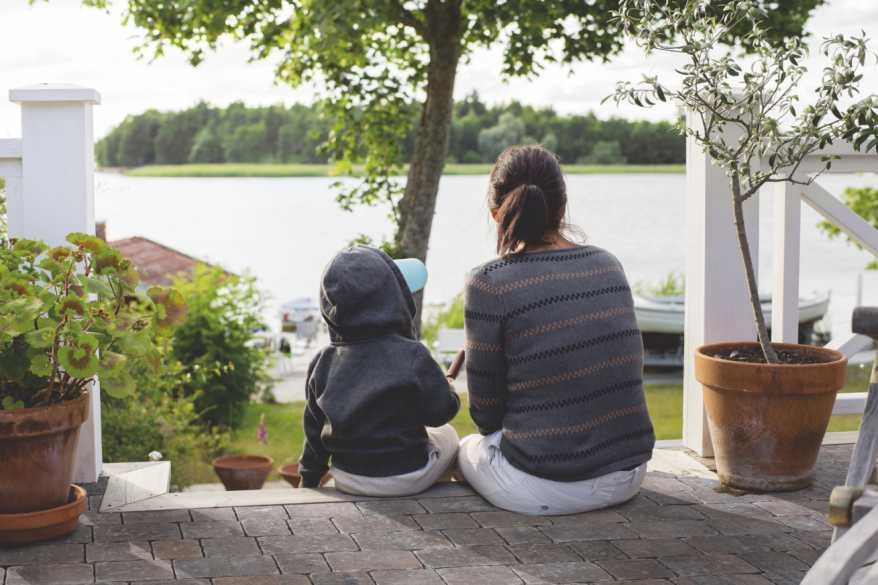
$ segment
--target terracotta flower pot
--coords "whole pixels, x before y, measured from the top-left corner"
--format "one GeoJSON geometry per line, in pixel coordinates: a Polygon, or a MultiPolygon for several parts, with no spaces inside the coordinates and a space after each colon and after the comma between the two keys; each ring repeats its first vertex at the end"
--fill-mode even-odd
{"type": "Polygon", "coordinates": [[[67,502],[61,506],[41,511],[17,514],[0,514],[0,545],[21,545],[63,537],[71,533],[77,528],[79,516],[87,509],[87,495],[84,489],[75,485],[68,485],[68,491],[67,502]]]}
{"type": "MultiPolygon", "coordinates": [[[[300,466],[296,463],[281,466],[278,470],[279,475],[294,488],[300,487],[301,483],[301,476],[299,475],[298,468],[300,466]]],[[[328,472],[321,478],[320,485],[321,487],[325,486],[330,480],[332,476],[328,472]]]]}
{"type": "Polygon", "coordinates": [[[760,491],[791,491],[810,485],[813,468],[833,409],[837,391],[844,386],[847,358],[837,351],[805,345],[775,344],[778,349],[794,350],[808,355],[819,363],[797,364],[769,364],[732,361],[715,356],[733,349],[759,347],[756,343],[741,343],[708,344],[697,349],[695,357],[695,377],[703,384],[704,400],[719,478],[722,484],[741,489],[760,491]]]}
{"type": "Polygon", "coordinates": [[[261,489],[273,466],[273,461],[272,457],[253,455],[230,455],[217,458],[213,462],[213,467],[226,489],[230,491],[243,490],[256,490],[261,489]]]}
{"type": "Polygon", "coordinates": [[[75,453],[80,427],[88,416],[89,397],[87,392],[76,399],[49,406],[6,411],[0,409],[0,460],[2,468],[0,475],[0,514],[19,514],[48,510],[67,504],[73,475],[75,453]]]}

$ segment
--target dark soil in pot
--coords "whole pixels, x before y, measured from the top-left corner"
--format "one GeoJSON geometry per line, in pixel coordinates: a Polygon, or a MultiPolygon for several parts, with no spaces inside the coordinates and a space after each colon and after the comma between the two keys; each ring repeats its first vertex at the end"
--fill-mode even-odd
{"type": "Polygon", "coordinates": [[[88,418],[89,396],[87,392],[76,399],[48,406],[13,410],[0,410],[0,487],[0,514],[18,514],[42,511],[58,507],[67,503],[73,477],[75,453],[81,425],[88,418]]]}
{"type": "Polygon", "coordinates": [[[226,489],[230,491],[245,490],[256,490],[261,489],[273,467],[273,461],[272,457],[253,455],[230,455],[217,458],[213,462],[213,467],[226,489]]]}
{"type": "Polygon", "coordinates": [[[778,351],[792,361],[778,364],[744,360],[745,356],[762,356],[758,344],[741,342],[707,345],[698,349],[695,358],[695,376],[703,384],[704,401],[720,482],[734,488],[755,491],[786,491],[800,489],[810,484],[812,471],[833,409],[836,393],[844,385],[847,359],[839,352],[817,347],[788,344],[774,344],[778,351]]]}

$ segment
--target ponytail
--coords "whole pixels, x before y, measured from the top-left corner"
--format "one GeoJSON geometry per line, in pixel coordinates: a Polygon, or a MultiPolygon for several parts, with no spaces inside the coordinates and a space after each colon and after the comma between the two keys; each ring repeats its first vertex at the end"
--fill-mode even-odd
{"type": "Polygon", "coordinates": [[[558,160],[554,154],[540,146],[518,146],[506,149],[498,158],[491,173],[488,197],[489,208],[496,210],[497,234],[497,252],[501,255],[513,254],[528,248],[550,243],[547,238],[560,229],[567,205],[566,187],[558,160]]]}

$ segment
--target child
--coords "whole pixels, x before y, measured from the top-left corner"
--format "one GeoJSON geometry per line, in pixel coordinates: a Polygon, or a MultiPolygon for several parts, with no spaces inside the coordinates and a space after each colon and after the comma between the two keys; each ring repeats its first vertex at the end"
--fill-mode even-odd
{"type": "Polygon", "coordinates": [[[357,495],[392,496],[410,495],[429,489],[455,462],[458,444],[457,434],[448,423],[460,409],[458,396],[425,346],[415,339],[413,321],[415,310],[413,296],[397,263],[378,249],[356,246],[338,253],[324,271],[321,289],[321,311],[330,331],[331,345],[321,350],[310,364],[307,376],[307,405],[304,416],[305,444],[299,467],[303,487],[317,487],[331,460],[331,472],[338,490],[357,495]]]}

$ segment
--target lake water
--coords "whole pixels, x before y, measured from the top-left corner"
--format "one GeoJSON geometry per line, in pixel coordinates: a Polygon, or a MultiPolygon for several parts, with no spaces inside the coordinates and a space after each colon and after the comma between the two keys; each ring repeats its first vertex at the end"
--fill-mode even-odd
{"type": "MultiPolygon", "coordinates": [[[[322,269],[335,252],[361,233],[377,238],[391,235],[391,224],[381,209],[359,209],[351,213],[338,209],[329,178],[138,178],[99,173],[96,179],[96,217],[107,221],[110,240],[139,234],[239,273],[251,273],[271,298],[271,311],[280,303],[298,296],[316,296],[322,269]]],[[[584,231],[591,243],[607,248],[620,258],[632,283],[659,280],[672,271],[683,272],[685,255],[684,176],[671,174],[615,174],[568,176],[571,220],[584,231]]],[[[428,263],[430,275],[426,296],[428,302],[445,302],[461,291],[466,271],[493,257],[493,233],[485,206],[486,176],[447,176],[441,184],[428,263]]],[[[828,320],[835,336],[849,333],[850,311],[855,303],[857,277],[871,257],[840,240],[830,241],[816,229],[817,213],[803,206],[801,293],[830,290],[832,295],[828,320]]],[[[771,213],[765,200],[760,225],[762,282],[770,284],[771,213]]],[[[821,183],[836,194],[848,186],[878,185],[875,175],[834,175],[821,178],[821,183]]],[[[864,275],[865,303],[878,295],[878,273],[864,275]]]]}

